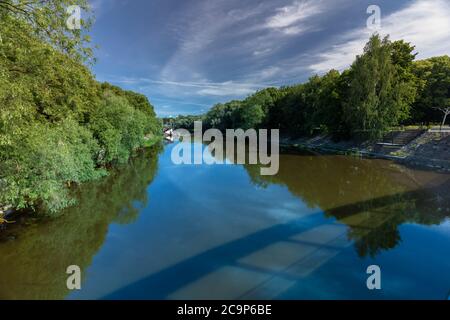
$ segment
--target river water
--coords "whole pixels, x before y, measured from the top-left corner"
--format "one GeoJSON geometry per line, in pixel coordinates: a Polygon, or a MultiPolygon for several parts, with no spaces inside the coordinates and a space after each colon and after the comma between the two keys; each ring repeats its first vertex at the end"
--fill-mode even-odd
{"type": "Polygon", "coordinates": [[[369,299],[447,299],[450,291],[450,175],[409,169],[388,161],[362,159],[344,156],[305,154],[280,155],[280,172],[275,176],[261,176],[259,165],[174,165],[171,160],[172,144],[143,151],[127,165],[116,169],[106,179],[81,186],[74,192],[79,204],[64,211],[60,217],[52,219],[24,218],[0,233],[0,299],[369,299]],[[66,285],[66,268],[77,264],[82,270],[82,290],[70,291],[66,285]],[[381,271],[381,290],[368,290],[367,285],[367,267],[378,265],[381,271]]]}

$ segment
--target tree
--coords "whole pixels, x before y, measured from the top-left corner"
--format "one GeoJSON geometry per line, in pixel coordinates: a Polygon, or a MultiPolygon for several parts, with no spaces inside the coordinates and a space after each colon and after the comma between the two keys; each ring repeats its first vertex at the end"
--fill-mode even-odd
{"type": "Polygon", "coordinates": [[[106,82],[101,84],[101,91],[103,95],[106,93],[112,93],[116,96],[125,98],[133,108],[140,111],[145,114],[147,118],[146,125],[144,129],[146,134],[156,134],[161,132],[162,126],[160,122],[157,118],[154,110],[154,106],[150,102],[146,96],[142,94],[127,90],[123,90],[121,87],[114,86],[106,82]]]}
{"type": "Polygon", "coordinates": [[[448,115],[450,115],[450,107],[444,107],[446,108],[441,107],[443,108],[438,108],[438,110],[442,111],[444,114],[443,120],[441,124],[441,130],[444,125],[445,125],[446,121],[448,115]]]}
{"type": "Polygon", "coordinates": [[[0,199],[0,206],[7,205],[15,208],[40,207],[47,212],[55,212],[74,203],[70,193],[72,185],[84,183],[107,174],[104,168],[113,163],[127,161],[136,149],[148,144],[149,134],[160,135],[160,124],[149,101],[145,96],[98,83],[87,66],[83,63],[89,56],[80,30],[70,30],[66,28],[66,7],[72,3],[87,7],[87,2],[83,0],[14,1],[0,0],[0,199]]]}
{"type": "Polygon", "coordinates": [[[339,91],[340,81],[340,73],[335,70],[328,71],[328,73],[321,77],[316,75],[310,78],[308,82],[304,84],[304,90],[302,96],[305,114],[304,117],[304,129],[307,134],[330,133],[335,134],[340,131],[342,114],[342,107],[340,99],[341,95],[339,91]]]}
{"type": "Polygon", "coordinates": [[[351,78],[348,91],[348,96],[344,105],[344,119],[352,134],[355,136],[366,139],[378,139],[393,126],[398,125],[400,121],[407,119],[409,115],[410,103],[414,99],[415,91],[410,82],[405,80],[394,63],[393,46],[386,36],[383,40],[376,34],[370,38],[364,49],[364,54],[358,57],[352,65],[350,69],[351,78]]]}
{"type": "Polygon", "coordinates": [[[431,122],[440,122],[442,127],[445,124],[447,117],[450,113],[450,56],[441,56],[415,62],[414,65],[414,73],[421,83],[417,100],[413,107],[414,117],[416,121],[431,122]],[[444,114],[442,120],[440,112],[444,114]]]}
{"type": "Polygon", "coordinates": [[[403,102],[408,108],[408,115],[399,121],[403,123],[411,120],[411,108],[417,97],[417,93],[420,86],[420,81],[414,73],[413,71],[414,65],[414,61],[417,55],[415,52],[415,46],[402,40],[399,40],[392,43],[392,51],[391,55],[392,61],[397,72],[398,88],[400,94],[403,98],[403,102]]]}
{"type": "Polygon", "coordinates": [[[271,87],[261,90],[260,90],[246,98],[243,103],[245,105],[242,107],[249,107],[254,109],[248,113],[256,112],[255,117],[256,117],[250,127],[258,127],[263,125],[266,126],[269,124],[269,117],[271,112],[275,106],[276,102],[280,97],[280,90],[274,87],[271,87]]]}
{"type": "Polygon", "coordinates": [[[102,103],[91,116],[89,127],[95,137],[99,142],[101,149],[100,155],[98,162],[103,164],[114,163],[114,162],[123,163],[127,162],[133,151],[143,145],[147,118],[143,112],[134,108],[125,97],[117,96],[110,92],[106,92],[102,103]]]}
{"type": "Polygon", "coordinates": [[[248,104],[244,103],[240,108],[238,112],[238,125],[235,127],[241,128],[245,130],[253,128],[258,128],[262,123],[264,119],[264,115],[263,106],[259,104],[248,104]]]}
{"type": "Polygon", "coordinates": [[[234,100],[224,104],[217,104],[206,113],[205,118],[205,124],[206,128],[216,128],[222,130],[236,128],[238,121],[239,112],[242,101],[234,100]]]}
{"type": "Polygon", "coordinates": [[[270,114],[271,118],[270,122],[274,128],[279,128],[282,133],[294,136],[297,136],[305,134],[304,126],[306,113],[302,97],[305,87],[303,84],[281,88],[282,93],[276,102],[274,107],[270,114]]]}
{"type": "Polygon", "coordinates": [[[10,24],[10,28],[14,30],[14,23],[25,23],[30,27],[30,32],[36,36],[44,42],[49,43],[63,53],[77,60],[88,61],[92,61],[93,57],[92,48],[88,47],[91,38],[87,34],[92,24],[92,17],[90,14],[90,7],[87,0],[0,0],[0,18],[10,24]],[[69,16],[67,8],[74,5],[77,6],[86,13],[86,18],[80,20],[80,29],[74,29],[72,30],[67,27],[67,20],[69,16]]]}
{"type": "Polygon", "coordinates": [[[194,125],[195,121],[203,121],[203,115],[178,115],[177,117],[173,118],[165,118],[163,119],[164,125],[170,127],[174,129],[185,129],[191,131],[195,130],[194,129],[194,125]]]}
{"type": "Polygon", "coordinates": [[[393,42],[391,46],[392,48],[391,59],[392,57],[392,62],[396,67],[399,72],[399,76],[403,78],[403,79],[407,79],[413,76],[412,71],[413,66],[413,62],[418,54],[414,53],[415,47],[409,43],[408,43],[403,40],[399,40],[393,42]]]}

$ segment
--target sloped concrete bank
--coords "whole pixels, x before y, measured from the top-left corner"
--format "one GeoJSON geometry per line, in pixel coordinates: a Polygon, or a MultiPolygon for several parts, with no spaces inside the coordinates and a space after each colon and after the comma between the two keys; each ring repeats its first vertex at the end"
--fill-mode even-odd
{"type": "Polygon", "coordinates": [[[334,142],[329,136],[320,136],[312,138],[302,138],[298,139],[284,138],[280,142],[281,149],[287,151],[313,151],[321,153],[325,153],[340,154],[361,157],[384,159],[390,160],[412,167],[443,172],[450,172],[450,132],[425,132],[406,145],[392,150],[380,148],[379,144],[370,142],[358,143],[354,141],[348,141],[334,142]]]}

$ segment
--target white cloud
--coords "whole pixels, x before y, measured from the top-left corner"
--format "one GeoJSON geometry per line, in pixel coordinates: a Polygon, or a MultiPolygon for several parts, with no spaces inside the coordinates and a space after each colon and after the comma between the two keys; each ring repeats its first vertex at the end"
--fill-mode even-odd
{"type": "MultiPolygon", "coordinates": [[[[382,17],[380,35],[390,35],[392,40],[397,40],[402,39],[415,45],[419,54],[418,58],[422,59],[438,55],[450,54],[450,2],[446,0],[416,0],[409,6],[388,16],[382,17]]],[[[322,54],[319,54],[319,60],[311,65],[310,69],[317,73],[322,73],[332,69],[336,69],[341,70],[349,66],[354,60],[357,55],[362,53],[365,44],[373,32],[365,27],[348,33],[337,39],[335,44],[324,49],[322,54]]]]}
{"type": "Polygon", "coordinates": [[[257,74],[255,77],[265,80],[270,79],[276,76],[281,72],[283,72],[283,71],[280,67],[276,66],[271,66],[257,72],[257,74]]]}
{"type": "Polygon", "coordinates": [[[264,4],[257,6],[251,10],[234,9],[227,12],[224,8],[231,5],[226,1],[199,1],[196,6],[191,7],[189,12],[185,12],[185,23],[177,24],[175,31],[178,42],[178,47],[164,67],[161,73],[161,78],[172,79],[177,79],[181,73],[185,77],[192,74],[192,70],[201,73],[200,68],[204,67],[203,57],[208,56],[208,50],[216,44],[223,44],[223,35],[230,35],[230,30],[246,20],[263,12],[265,8],[264,4]]]}
{"type": "Polygon", "coordinates": [[[248,95],[254,92],[258,89],[264,87],[264,85],[259,85],[244,83],[236,83],[232,81],[226,81],[228,82],[219,83],[214,86],[208,86],[196,92],[200,95],[213,96],[241,96],[248,95]]]}
{"type": "MultiPolygon", "coordinates": [[[[172,88],[176,87],[188,89],[187,93],[190,95],[205,96],[225,96],[236,97],[250,94],[268,85],[264,83],[258,84],[259,83],[229,81],[219,82],[213,82],[205,80],[201,81],[181,81],[159,80],[144,78],[116,77],[110,77],[107,81],[129,85],[141,85],[141,88],[146,88],[149,84],[154,85],[158,85],[170,91],[174,91],[172,88]]],[[[270,73],[274,71],[266,70],[270,73]]]]}
{"type": "Polygon", "coordinates": [[[281,31],[286,34],[290,35],[302,33],[308,29],[308,26],[306,24],[300,25],[304,21],[322,12],[323,8],[320,0],[312,1],[307,1],[296,1],[291,5],[282,7],[277,9],[277,13],[267,19],[265,26],[268,28],[277,30],[281,31]]]}
{"type": "Polygon", "coordinates": [[[177,86],[194,88],[198,88],[203,90],[208,89],[223,89],[228,90],[233,89],[244,88],[248,89],[252,88],[252,90],[256,90],[257,88],[264,87],[264,84],[245,83],[241,83],[232,81],[218,82],[213,82],[207,81],[199,82],[185,81],[187,82],[177,81],[155,80],[146,79],[142,79],[142,81],[157,84],[172,86],[177,86]]]}
{"type": "MultiPolygon", "coordinates": [[[[152,102],[155,101],[159,103],[163,103],[167,105],[165,106],[171,106],[174,104],[178,105],[181,104],[185,104],[203,107],[208,107],[212,106],[209,104],[205,104],[191,101],[179,100],[174,99],[158,98],[151,98],[152,102]]],[[[144,90],[145,92],[145,87],[144,90]]]]}
{"type": "Polygon", "coordinates": [[[245,82],[262,82],[280,70],[263,65],[264,61],[277,53],[283,45],[288,44],[290,37],[310,30],[317,24],[311,18],[318,14],[330,9],[331,5],[321,0],[296,0],[288,5],[281,5],[268,2],[263,2],[255,6],[229,10],[228,8],[239,6],[237,1],[233,7],[231,0],[224,1],[212,1],[200,2],[188,12],[183,13],[185,23],[177,24],[175,31],[178,43],[178,47],[166,63],[160,73],[160,79],[166,79],[183,82],[187,88],[186,80],[193,81],[210,78],[210,63],[221,63],[214,58],[213,53],[217,52],[226,59],[234,59],[238,62],[244,57],[254,57],[260,59],[261,64],[252,64],[256,67],[264,70],[256,73],[259,78],[252,78],[244,76],[245,80],[233,78],[218,88],[206,88],[194,92],[201,95],[223,95],[229,90],[221,90],[225,87],[233,90],[233,96],[248,94],[257,89],[258,85],[245,86],[245,82]],[[233,83],[244,82],[242,89],[233,83]]]}
{"type": "Polygon", "coordinates": [[[260,84],[246,83],[242,83],[230,81],[215,83],[207,81],[203,82],[192,82],[166,81],[152,80],[151,83],[161,84],[165,86],[176,86],[192,88],[196,89],[190,93],[192,94],[202,96],[239,96],[251,94],[260,88],[262,88],[266,85],[260,84]]]}
{"type": "Polygon", "coordinates": [[[255,50],[253,53],[254,56],[260,56],[269,54],[272,50],[271,48],[264,48],[260,50],[255,50]]]}

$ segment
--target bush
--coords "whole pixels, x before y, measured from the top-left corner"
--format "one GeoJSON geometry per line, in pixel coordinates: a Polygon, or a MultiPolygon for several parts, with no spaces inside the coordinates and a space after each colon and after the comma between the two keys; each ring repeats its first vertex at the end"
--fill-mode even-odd
{"type": "Polygon", "coordinates": [[[101,147],[99,163],[104,164],[113,162],[122,163],[127,162],[133,150],[143,145],[145,141],[144,139],[147,129],[147,121],[148,117],[142,112],[132,107],[126,98],[117,96],[111,93],[107,93],[102,102],[95,112],[91,115],[90,128],[101,147]]]}
{"type": "Polygon", "coordinates": [[[68,186],[72,183],[80,183],[95,179],[105,174],[104,170],[97,169],[95,161],[99,148],[90,131],[71,119],[67,119],[57,124],[51,125],[36,122],[26,131],[16,136],[14,141],[8,149],[8,156],[3,159],[1,172],[2,190],[0,197],[0,203],[7,203],[19,208],[38,205],[45,207],[48,211],[53,213],[73,203],[68,194],[68,186]]]}

